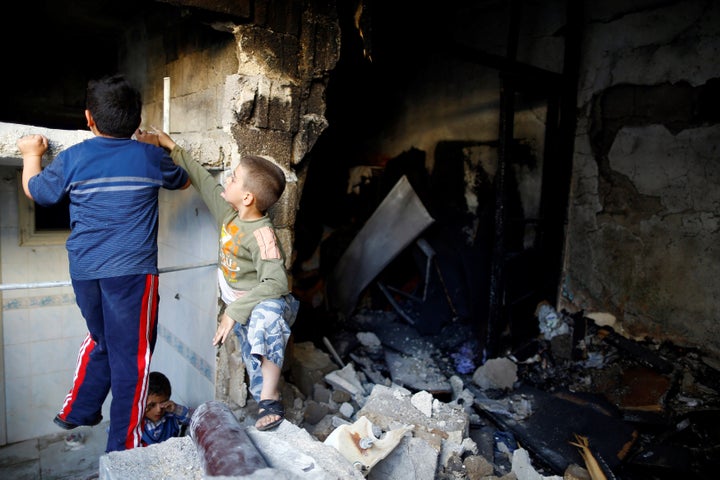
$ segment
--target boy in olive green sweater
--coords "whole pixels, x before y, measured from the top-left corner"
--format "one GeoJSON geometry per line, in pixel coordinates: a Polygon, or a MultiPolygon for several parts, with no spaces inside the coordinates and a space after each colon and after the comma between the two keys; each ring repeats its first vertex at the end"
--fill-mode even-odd
{"type": "Polygon", "coordinates": [[[284,418],[284,411],[278,387],[291,326],[297,314],[299,303],[290,292],[284,254],[267,211],[282,195],[286,182],[283,170],[269,160],[259,156],[243,156],[223,186],[204,168],[162,130],[151,133],[138,130],[136,136],[138,140],[157,145],[168,150],[173,161],[187,171],[193,185],[197,189],[218,224],[220,233],[218,281],[222,298],[226,306],[213,339],[213,345],[223,344],[231,330],[239,336],[242,354],[250,380],[249,390],[259,405],[258,419],[255,426],[260,430],[267,430],[280,424],[284,418]]]}

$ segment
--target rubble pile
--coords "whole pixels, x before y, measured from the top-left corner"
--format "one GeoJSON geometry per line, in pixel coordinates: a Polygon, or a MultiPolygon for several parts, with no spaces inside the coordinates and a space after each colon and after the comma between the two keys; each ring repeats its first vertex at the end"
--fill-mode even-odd
{"type": "Polygon", "coordinates": [[[465,347],[474,336],[469,326],[448,324],[438,336],[423,336],[391,311],[359,311],[332,340],[324,339],[322,348],[309,342],[295,345],[288,383],[299,387],[297,417],[291,420],[322,442],[339,426],[365,417],[382,433],[406,425],[413,425],[395,450],[366,473],[367,478],[434,478],[439,479],[490,478],[599,478],[587,465],[599,465],[605,478],[649,479],[676,478],[682,474],[709,479],[718,467],[720,436],[720,375],[709,357],[668,344],[656,345],[650,340],[628,339],[610,326],[601,326],[582,314],[572,315],[538,307],[539,336],[534,340],[502,357],[482,361],[476,351],[465,347]],[[432,466],[433,475],[406,477],[388,465],[413,465],[413,461],[432,466]],[[303,372],[303,365],[315,364],[306,357],[325,357],[323,368],[303,372]],[[414,454],[410,443],[427,442],[430,448],[414,454]],[[466,366],[478,364],[470,374],[466,366]]]}
{"type": "MultiPolygon", "coordinates": [[[[696,352],[666,344],[660,345],[626,338],[611,327],[598,325],[591,318],[538,308],[539,337],[502,357],[482,360],[472,348],[465,348],[474,336],[472,330],[463,324],[450,324],[437,336],[423,336],[393,312],[365,310],[354,315],[337,334],[320,342],[300,341],[290,344],[281,388],[287,421],[274,431],[260,432],[253,427],[258,406],[250,399],[244,406],[228,405],[270,467],[240,478],[273,478],[435,480],[643,479],[714,478],[720,456],[720,375],[709,359],[696,352]]],[[[116,452],[101,459],[101,479],[113,480],[127,474],[112,467],[130,452],[116,452]]],[[[208,478],[198,467],[204,462],[196,461],[172,477],[178,480],[208,478]]],[[[153,454],[152,449],[178,448],[177,443],[142,448],[144,455],[154,454],[154,469],[164,470],[161,458],[173,458],[165,452],[153,454]]],[[[193,449],[182,443],[184,456],[193,449]]]]}

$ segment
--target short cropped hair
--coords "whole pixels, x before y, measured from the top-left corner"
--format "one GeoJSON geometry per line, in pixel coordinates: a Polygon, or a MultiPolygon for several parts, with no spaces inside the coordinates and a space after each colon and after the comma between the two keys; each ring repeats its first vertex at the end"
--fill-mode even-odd
{"type": "Polygon", "coordinates": [[[259,211],[263,214],[278,201],[284,190],[286,185],[285,175],[282,169],[277,165],[271,161],[263,157],[255,155],[247,155],[240,158],[239,164],[244,168],[244,188],[255,196],[256,205],[259,211]]]}
{"type": "Polygon", "coordinates": [[[142,97],[140,93],[123,75],[118,74],[88,81],[86,107],[92,115],[98,131],[102,134],[117,138],[130,138],[141,124],[142,97]]]}
{"type": "Polygon", "coordinates": [[[148,391],[148,395],[153,394],[161,396],[167,396],[169,399],[171,396],[171,385],[169,379],[165,375],[160,372],[153,371],[149,373],[148,391]]]}

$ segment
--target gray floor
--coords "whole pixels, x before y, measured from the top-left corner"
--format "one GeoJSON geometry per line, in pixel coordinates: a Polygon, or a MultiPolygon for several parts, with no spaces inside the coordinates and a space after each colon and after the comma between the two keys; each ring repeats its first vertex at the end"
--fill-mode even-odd
{"type": "Polygon", "coordinates": [[[0,447],[0,478],[10,480],[86,480],[98,478],[99,459],[104,453],[106,445],[108,421],[92,427],[82,427],[69,431],[60,431],[54,434],[11,444],[0,447]],[[84,436],[82,443],[67,443],[65,439],[67,435],[73,433],[80,433],[84,436]]]}

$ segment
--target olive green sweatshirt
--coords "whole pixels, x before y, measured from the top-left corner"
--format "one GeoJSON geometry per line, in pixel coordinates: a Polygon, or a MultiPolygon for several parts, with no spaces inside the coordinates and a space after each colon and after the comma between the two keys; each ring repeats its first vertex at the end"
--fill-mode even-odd
{"type": "Polygon", "coordinates": [[[190,156],[181,146],[175,146],[170,155],[174,162],[187,171],[193,185],[197,189],[216,221],[220,232],[218,266],[226,282],[240,297],[227,305],[225,313],[237,322],[243,324],[247,323],[252,310],[260,301],[273,298],[278,298],[289,293],[289,281],[284,262],[284,253],[275,233],[274,227],[267,214],[258,220],[246,221],[239,219],[236,209],[220,195],[225,190],[210,173],[190,156]]]}

